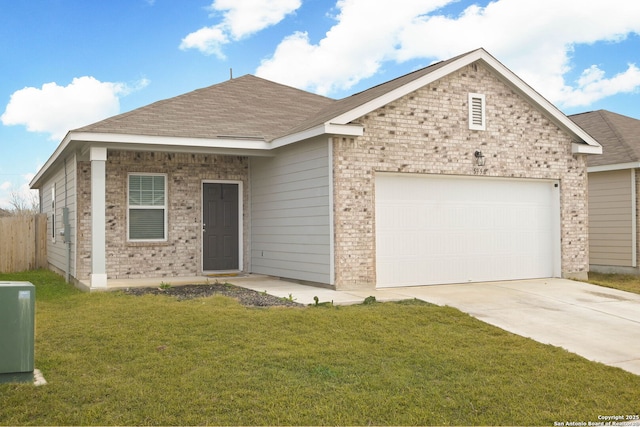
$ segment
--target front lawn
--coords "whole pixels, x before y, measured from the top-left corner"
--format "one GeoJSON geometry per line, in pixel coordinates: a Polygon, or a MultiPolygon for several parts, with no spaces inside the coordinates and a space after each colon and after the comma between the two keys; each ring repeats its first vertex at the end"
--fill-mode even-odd
{"type": "Polygon", "coordinates": [[[640,294],[640,277],[635,275],[621,274],[606,274],[593,272],[589,272],[588,282],[596,285],[603,286],[640,294]]]}
{"type": "Polygon", "coordinates": [[[494,328],[454,309],[412,301],[340,307],[274,308],[246,308],[230,298],[218,296],[182,301],[164,296],[134,296],[121,293],[79,293],[52,273],[42,271],[15,275],[0,275],[0,280],[28,280],[37,285],[36,368],[41,370],[49,384],[39,387],[27,384],[0,384],[0,424],[7,425],[388,425],[552,425],[556,422],[598,422],[598,416],[640,414],[640,376],[589,361],[558,348],[544,345],[494,328]]]}

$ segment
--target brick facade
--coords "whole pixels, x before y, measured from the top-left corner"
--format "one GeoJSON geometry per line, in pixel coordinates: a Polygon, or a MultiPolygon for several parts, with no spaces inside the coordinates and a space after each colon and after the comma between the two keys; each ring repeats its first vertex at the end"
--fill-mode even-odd
{"type": "MultiPolygon", "coordinates": [[[[115,151],[109,150],[106,165],[106,268],[109,279],[162,277],[198,275],[202,273],[202,206],[202,182],[206,180],[229,180],[242,182],[243,209],[244,263],[243,269],[247,270],[249,249],[248,208],[248,158],[240,156],[230,156],[178,153],[115,151]],[[164,242],[127,242],[127,175],[134,172],[167,174],[168,198],[168,240],[164,242]]],[[[78,238],[77,279],[88,280],[91,269],[91,162],[85,161],[78,164],[78,238]]]]}
{"type": "Polygon", "coordinates": [[[585,277],[588,270],[587,221],[587,178],[585,156],[571,154],[571,137],[484,66],[474,63],[362,117],[357,121],[365,126],[364,136],[356,138],[335,138],[333,142],[336,288],[341,289],[375,286],[375,175],[378,171],[428,174],[479,175],[502,177],[556,179],[560,181],[562,273],[564,277],[585,277]],[[486,131],[471,131],[468,125],[468,93],[477,93],[486,95],[486,131]],[[481,150],[487,159],[485,168],[474,167],[474,150],[481,150]]]}
{"type": "MultiPolygon", "coordinates": [[[[474,63],[366,115],[357,120],[365,129],[364,135],[356,138],[333,138],[334,257],[336,289],[375,287],[376,279],[375,226],[375,177],[377,172],[386,172],[550,179],[560,181],[562,273],[566,277],[585,277],[588,270],[587,221],[587,180],[585,156],[572,154],[571,137],[486,67],[474,63]],[[486,131],[468,130],[468,93],[484,94],[486,102],[486,131]],[[480,149],[487,158],[484,168],[475,167],[473,153],[480,149]]],[[[106,166],[106,269],[109,279],[163,277],[199,275],[202,271],[202,224],[201,189],[203,180],[230,180],[243,182],[243,270],[249,271],[250,260],[249,193],[249,162],[247,157],[180,153],[143,152],[108,150],[106,166]],[[167,174],[168,198],[168,241],[149,243],[127,242],[127,175],[133,172],[167,174]]],[[[78,280],[88,280],[91,269],[91,162],[80,161],[77,168],[78,228],[76,271],[78,280]]]]}

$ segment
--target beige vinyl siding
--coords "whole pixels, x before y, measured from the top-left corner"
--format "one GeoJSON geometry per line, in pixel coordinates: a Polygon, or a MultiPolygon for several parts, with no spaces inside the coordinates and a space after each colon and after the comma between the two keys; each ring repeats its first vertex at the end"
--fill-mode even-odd
{"type": "Polygon", "coordinates": [[[332,283],[331,266],[331,215],[329,142],[325,137],[280,148],[275,158],[251,158],[251,234],[252,238],[251,259],[251,272],[328,284],[332,283]]]}
{"type": "Polygon", "coordinates": [[[624,170],[601,172],[594,172],[589,174],[589,228],[590,264],[594,265],[635,267],[633,232],[634,234],[633,177],[633,170],[624,170]]]}
{"type": "Polygon", "coordinates": [[[42,206],[41,211],[47,215],[47,256],[49,264],[62,272],[66,272],[68,267],[70,276],[75,277],[76,240],[76,160],[73,156],[65,160],[52,176],[42,187],[42,206]],[[71,251],[69,263],[67,268],[67,256],[68,246],[60,232],[63,228],[63,209],[66,205],[69,210],[69,214],[71,251]],[[52,189],[55,185],[55,217],[52,207],[52,189]],[[66,179],[65,176],[65,162],[66,164],[66,179]]]}

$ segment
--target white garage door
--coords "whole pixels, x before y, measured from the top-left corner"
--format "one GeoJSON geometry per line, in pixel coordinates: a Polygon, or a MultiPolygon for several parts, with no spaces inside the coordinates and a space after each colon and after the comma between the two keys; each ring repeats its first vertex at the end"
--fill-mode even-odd
{"type": "Polygon", "coordinates": [[[501,179],[483,177],[446,177],[439,175],[393,174],[377,174],[376,181],[376,269],[378,287],[404,286],[552,277],[560,275],[560,233],[559,190],[557,182],[546,180],[501,179]]]}

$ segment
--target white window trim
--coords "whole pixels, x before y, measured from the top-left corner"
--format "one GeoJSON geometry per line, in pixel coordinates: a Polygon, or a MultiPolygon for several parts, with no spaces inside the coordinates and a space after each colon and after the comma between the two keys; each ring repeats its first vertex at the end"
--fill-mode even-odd
{"type": "Polygon", "coordinates": [[[127,210],[126,214],[127,216],[127,242],[137,243],[142,242],[166,242],[168,239],[168,175],[165,173],[147,173],[129,172],[127,178],[127,184],[126,188],[127,196],[127,210]],[[164,237],[161,239],[130,239],[130,211],[132,208],[129,203],[130,181],[130,176],[163,176],[165,181],[164,192],[164,206],[153,206],[141,205],[133,207],[133,209],[164,209],[164,237]]]}
{"type": "Polygon", "coordinates": [[[484,94],[473,93],[469,93],[468,97],[469,119],[469,130],[486,130],[486,117],[485,98],[484,94]],[[473,106],[474,104],[474,100],[480,100],[481,104],[481,123],[479,124],[474,121],[474,110],[473,106]]]}

